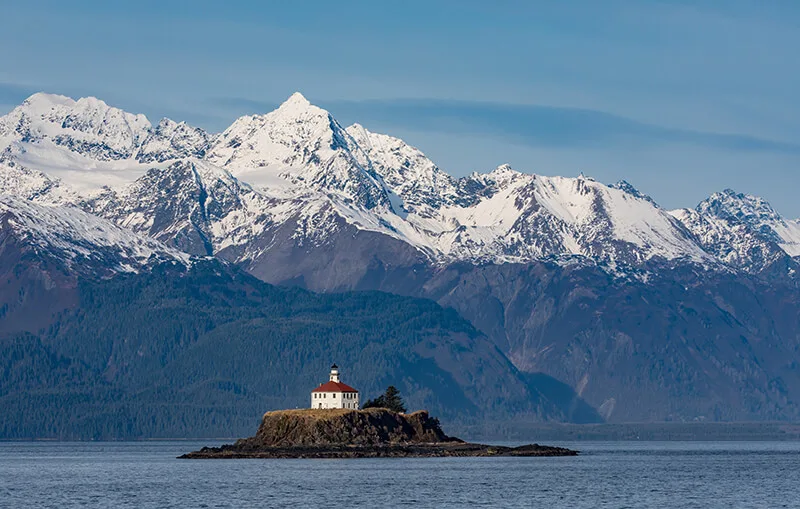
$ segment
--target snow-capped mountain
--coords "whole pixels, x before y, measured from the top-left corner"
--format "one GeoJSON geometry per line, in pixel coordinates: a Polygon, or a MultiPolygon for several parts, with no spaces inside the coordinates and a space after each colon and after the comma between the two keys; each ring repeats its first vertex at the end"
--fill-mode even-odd
{"type": "Polygon", "coordinates": [[[12,242],[20,250],[30,252],[37,257],[58,261],[63,267],[71,272],[95,276],[104,276],[121,272],[135,272],[146,266],[162,262],[189,263],[189,256],[148,237],[139,235],[96,216],[71,206],[47,206],[34,203],[29,200],[3,195],[0,199],[0,251],[6,252],[12,242]]]}
{"type": "Polygon", "coordinates": [[[797,222],[783,220],[767,205],[751,197],[722,200],[731,193],[716,195],[694,210],[666,211],[625,181],[609,186],[586,177],[551,177],[521,173],[504,164],[489,173],[457,178],[448,175],[417,149],[394,137],[370,132],[358,123],[345,129],[328,113],[296,93],[272,113],[241,117],[219,136],[166,118],[154,127],[144,116],[126,113],[94,98],[76,100],[38,93],[0,120],[2,192],[46,204],[76,204],[123,227],[154,237],[191,254],[221,254],[234,262],[267,260],[278,239],[298,245],[324,245],[345,230],[368,232],[407,244],[427,263],[439,265],[462,261],[474,263],[525,263],[533,260],[583,257],[616,267],[639,266],[652,262],[684,262],[705,266],[763,267],[782,254],[800,255],[800,228],[797,222]]]}
{"type": "MultiPolygon", "coordinates": [[[[46,197],[43,192],[36,195],[40,200],[58,202],[74,200],[63,195],[73,192],[88,196],[106,187],[121,187],[132,182],[154,166],[163,166],[165,162],[182,157],[203,157],[213,138],[202,130],[165,119],[154,128],[144,115],[135,115],[110,106],[97,98],[83,98],[76,101],[67,97],[41,93],[36,93],[0,120],[0,163],[16,168],[17,178],[21,174],[43,173],[50,181],[49,188],[58,191],[58,195],[46,197]]],[[[34,178],[19,185],[38,187],[34,178]]]]}
{"type": "Polygon", "coordinates": [[[763,198],[742,194],[728,189],[720,193],[716,193],[693,209],[681,209],[671,212],[697,236],[702,247],[729,265],[752,272],[758,272],[787,257],[800,257],[800,222],[783,219],[763,198]]]}
{"type": "Polygon", "coordinates": [[[70,192],[70,190],[62,186],[60,179],[52,177],[39,170],[35,170],[24,167],[14,161],[0,162],[0,195],[10,195],[32,201],[54,204],[77,199],[78,195],[70,192]]]}
{"type": "MultiPolygon", "coordinates": [[[[451,177],[417,149],[392,136],[374,133],[357,124],[344,129],[329,113],[295,94],[272,113],[241,117],[219,136],[166,118],[154,126],[145,118],[110,107],[101,101],[37,94],[0,120],[0,259],[7,274],[28,270],[3,289],[6,302],[16,302],[23,291],[46,293],[61,267],[102,277],[124,271],[138,271],[157,261],[187,262],[189,255],[212,255],[233,263],[264,281],[327,291],[362,289],[425,297],[457,311],[490,337],[519,370],[550,375],[571,385],[607,418],[623,420],[796,418],[800,411],[794,403],[800,383],[796,367],[800,222],[783,218],[762,199],[727,191],[714,195],[694,209],[667,211],[626,181],[608,186],[587,177],[554,177],[521,173],[504,164],[489,172],[451,177]],[[31,255],[46,262],[25,265],[31,255]]],[[[48,317],[60,309],[62,299],[49,308],[48,317]]],[[[17,318],[30,308],[17,306],[17,318]]]]}
{"type": "Polygon", "coordinates": [[[423,217],[429,217],[436,210],[443,206],[457,203],[472,193],[460,193],[458,181],[441,170],[419,150],[407,144],[398,138],[370,132],[358,123],[346,128],[347,132],[369,157],[375,170],[382,178],[387,187],[401,198],[404,211],[411,212],[423,217]]]}
{"type": "Polygon", "coordinates": [[[201,160],[193,159],[178,159],[165,168],[153,168],[131,184],[120,189],[107,189],[83,203],[84,208],[125,228],[153,237],[193,255],[213,255],[232,245],[241,245],[258,236],[270,221],[278,206],[226,171],[201,160]]]}
{"type": "Polygon", "coordinates": [[[360,229],[381,233],[410,244],[436,263],[464,260],[485,262],[524,261],[538,258],[566,255],[594,256],[609,262],[638,263],[655,258],[671,259],[683,258],[699,262],[711,260],[677,221],[642,197],[585,179],[552,178],[521,174],[503,166],[488,174],[456,179],[443,172],[419,151],[396,138],[370,132],[358,124],[343,130],[328,112],[312,105],[297,93],[271,114],[240,118],[216,140],[207,158],[269,196],[279,197],[290,183],[295,200],[299,189],[321,192],[330,200],[328,211],[360,229]]]}
{"type": "Polygon", "coordinates": [[[246,116],[237,120],[215,141],[207,157],[208,161],[226,169],[239,178],[264,189],[277,191],[288,186],[331,194],[345,202],[366,209],[378,207],[390,208],[389,196],[372,167],[369,159],[361,148],[327,111],[312,105],[300,93],[295,93],[276,110],[265,115],[246,116]]]}
{"type": "Polygon", "coordinates": [[[93,159],[104,161],[132,158],[149,133],[151,126],[144,115],[134,115],[109,106],[101,100],[94,98],[83,98],[76,101],[63,96],[39,93],[32,96],[0,120],[0,137],[7,145],[18,140],[31,146],[40,145],[52,145],[66,148],[75,153],[87,154],[93,159]]]}
{"type": "Polygon", "coordinates": [[[204,158],[216,136],[211,135],[202,129],[190,126],[184,122],[178,123],[165,117],[154,127],[150,129],[147,136],[137,151],[135,157],[140,163],[162,163],[166,161],[182,158],[204,158]]]}

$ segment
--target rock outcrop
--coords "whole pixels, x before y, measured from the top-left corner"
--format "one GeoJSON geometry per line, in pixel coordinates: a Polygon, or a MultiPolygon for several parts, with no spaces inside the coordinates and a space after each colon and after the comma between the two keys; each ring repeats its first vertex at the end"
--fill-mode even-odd
{"type": "Polygon", "coordinates": [[[372,408],[358,411],[342,409],[328,409],[288,410],[268,412],[264,415],[262,423],[254,437],[238,440],[237,445],[268,447],[348,445],[372,445],[406,443],[432,443],[461,442],[461,440],[447,436],[441,429],[438,419],[431,418],[426,410],[407,414],[400,414],[384,409],[372,408]]]}
{"type": "Polygon", "coordinates": [[[255,436],[238,440],[235,444],[214,448],[209,447],[181,456],[185,459],[240,458],[345,458],[368,457],[431,457],[454,456],[559,456],[574,455],[578,452],[566,449],[535,444],[518,447],[493,446],[467,443],[460,439],[446,435],[441,428],[438,419],[430,417],[426,411],[402,414],[379,408],[361,410],[329,409],[282,410],[266,413],[255,436]]]}

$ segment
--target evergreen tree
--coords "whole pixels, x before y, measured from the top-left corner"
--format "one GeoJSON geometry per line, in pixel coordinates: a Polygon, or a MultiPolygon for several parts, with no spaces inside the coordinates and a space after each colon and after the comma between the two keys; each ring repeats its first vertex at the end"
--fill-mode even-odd
{"type": "Polygon", "coordinates": [[[362,406],[362,409],[373,408],[385,408],[385,403],[384,398],[382,395],[376,398],[367,400],[362,406]]]}
{"type": "Polygon", "coordinates": [[[405,413],[407,409],[400,394],[400,392],[397,388],[393,386],[389,386],[386,391],[383,397],[385,401],[385,407],[393,411],[401,413],[405,413]]]}
{"type": "Polygon", "coordinates": [[[372,400],[367,400],[361,408],[385,408],[398,413],[404,413],[408,410],[405,405],[398,389],[392,385],[387,388],[384,394],[372,400]]]}

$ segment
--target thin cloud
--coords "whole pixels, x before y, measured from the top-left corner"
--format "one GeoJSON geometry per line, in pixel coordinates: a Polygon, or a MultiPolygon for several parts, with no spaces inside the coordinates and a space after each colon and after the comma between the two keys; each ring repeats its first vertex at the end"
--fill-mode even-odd
{"type": "Polygon", "coordinates": [[[684,143],[709,148],[748,152],[773,152],[787,154],[800,154],[800,145],[747,135],[710,132],[665,127],[641,122],[615,114],[594,110],[533,105],[426,99],[397,99],[393,100],[350,101],[329,102],[325,104],[337,117],[366,124],[370,122],[399,127],[440,133],[482,135],[497,137],[532,147],[585,148],[649,144],[684,143]]]}

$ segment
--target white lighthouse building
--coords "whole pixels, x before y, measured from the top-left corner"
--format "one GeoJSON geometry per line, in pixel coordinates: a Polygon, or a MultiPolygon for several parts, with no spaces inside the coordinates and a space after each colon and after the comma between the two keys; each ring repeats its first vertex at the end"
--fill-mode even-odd
{"type": "Polygon", "coordinates": [[[359,392],[355,389],[345,384],[340,382],[338,365],[334,364],[331,367],[329,381],[312,390],[311,395],[311,408],[318,409],[332,409],[336,408],[351,409],[359,409],[359,392]]]}

